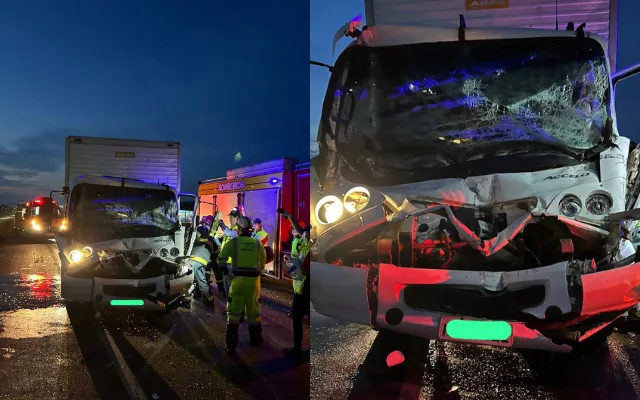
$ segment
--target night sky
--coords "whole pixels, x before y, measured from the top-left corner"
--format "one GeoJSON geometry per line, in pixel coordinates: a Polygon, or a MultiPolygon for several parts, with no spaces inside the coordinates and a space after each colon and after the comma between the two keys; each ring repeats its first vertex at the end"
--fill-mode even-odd
{"type": "Polygon", "coordinates": [[[308,37],[306,26],[309,13],[308,2],[293,0],[269,2],[127,0],[3,1],[0,10],[0,200],[2,205],[45,195],[64,184],[64,137],[71,135],[96,136],[179,141],[183,144],[183,191],[195,191],[197,180],[223,176],[228,169],[283,157],[299,158],[303,163],[309,159],[309,144],[306,134],[308,108],[302,100],[308,96],[308,37]],[[242,161],[233,161],[236,152],[242,152],[242,161]]]}
{"type": "MultiPolygon", "coordinates": [[[[331,50],[333,36],[337,29],[352,18],[359,14],[364,14],[364,0],[311,0],[311,28],[310,49],[311,59],[333,65],[337,57],[350,41],[346,38],[340,40],[337,45],[335,57],[332,57],[331,50]]],[[[640,62],[640,46],[638,46],[637,20],[640,15],[640,2],[632,1],[619,1],[618,70],[640,62]]],[[[638,142],[640,138],[640,115],[638,107],[637,93],[640,93],[640,74],[618,84],[616,90],[617,125],[620,134],[638,142]]],[[[316,137],[319,118],[329,76],[329,72],[324,68],[311,66],[310,75],[311,88],[310,97],[311,116],[310,131],[312,145],[312,154],[317,151],[316,137]]]]}

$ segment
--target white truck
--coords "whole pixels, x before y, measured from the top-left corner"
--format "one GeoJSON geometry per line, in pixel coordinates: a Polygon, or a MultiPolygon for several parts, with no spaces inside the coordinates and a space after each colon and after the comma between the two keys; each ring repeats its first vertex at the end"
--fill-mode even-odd
{"type": "Polygon", "coordinates": [[[193,276],[188,257],[195,235],[189,234],[185,242],[186,228],[180,223],[179,212],[181,153],[180,143],[171,142],[85,137],[66,137],[65,185],[61,193],[65,196],[65,229],[55,231],[61,266],[61,293],[64,300],[92,304],[97,307],[110,306],[132,307],[155,310],[164,310],[178,303],[191,287],[193,276]]]}
{"type": "Polygon", "coordinates": [[[638,156],[628,165],[630,140],[618,134],[615,109],[615,83],[640,71],[637,66],[615,74],[617,1],[436,0],[432,1],[365,0],[367,26],[358,17],[345,25],[334,37],[351,36],[354,40],[335,61],[324,101],[318,135],[319,155],[312,159],[311,209],[313,230],[311,298],[316,311],[330,317],[431,339],[564,352],[600,345],[613,330],[612,322],[640,303],[640,259],[627,233],[640,217],[636,176],[638,156]]]}

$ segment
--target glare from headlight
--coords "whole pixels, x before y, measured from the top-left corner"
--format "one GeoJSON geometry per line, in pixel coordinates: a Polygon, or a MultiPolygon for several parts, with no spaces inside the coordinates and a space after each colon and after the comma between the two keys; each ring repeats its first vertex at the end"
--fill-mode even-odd
{"type": "Polygon", "coordinates": [[[341,201],[338,197],[331,195],[323,198],[318,202],[315,208],[315,216],[319,223],[325,225],[334,223],[339,220],[342,215],[343,211],[343,206],[341,201]]]}
{"type": "Polygon", "coordinates": [[[580,213],[582,209],[582,204],[579,198],[573,195],[566,195],[559,203],[559,212],[563,215],[569,217],[574,217],[580,213]]]}
{"type": "Polygon", "coordinates": [[[31,224],[32,226],[36,226],[37,224],[36,220],[31,220],[31,224]]]}
{"type": "Polygon", "coordinates": [[[32,224],[32,229],[36,231],[39,231],[41,229],[39,225],[37,224],[32,224]]]}
{"type": "Polygon", "coordinates": [[[586,206],[588,212],[594,215],[598,215],[599,216],[608,213],[612,206],[612,201],[610,197],[603,194],[596,194],[591,196],[587,199],[586,206]]]}
{"type": "Polygon", "coordinates": [[[354,213],[359,211],[363,209],[368,205],[370,198],[370,193],[366,188],[362,187],[355,187],[347,192],[344,198],[344,208],[350,213],[354,213]]]}
{"type": "Polygon", "coordinates": [[[82,252],[81,252],[77,250],[72,250],[69,254],[69,259],[74,263],[81,261],[84,258],[82,252]]]}
{"type": "Polygon", "coordinates": [[[92,255],[93,251],[91,247],[90,247],[87,246],[82,249],[82,253],[84,257],[90,257],[92,255]]]}

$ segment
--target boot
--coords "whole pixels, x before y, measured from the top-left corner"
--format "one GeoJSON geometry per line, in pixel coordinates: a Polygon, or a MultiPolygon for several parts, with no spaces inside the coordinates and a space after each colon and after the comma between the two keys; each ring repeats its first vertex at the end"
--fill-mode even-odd
{"type": "Polygon", "coordinates": [[[226,349],[227,353],[231,356],[235,353],[238,341],[238,324],[229,324],[228,322],[226,333],[226,349]]]}
{"type": "Polygon", "coordinates": [[[262,332],[262,328],[261,324],[256,324],[258,325],[249,325],[250,345],[254,347],[259,347],[263,342],[262,332]]]}

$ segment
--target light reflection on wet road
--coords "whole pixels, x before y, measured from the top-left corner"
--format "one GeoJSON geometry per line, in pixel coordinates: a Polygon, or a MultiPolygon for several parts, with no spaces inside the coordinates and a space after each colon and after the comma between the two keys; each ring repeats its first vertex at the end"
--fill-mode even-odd
{"type": "MultiPolygon", "coordinates": [[[[0,240],[0,383],[0,398],[15,399],[125,399],[135,397],[150,399],[227,399],[274,398],[308,399],[309,369],[308,357],[295,361],[283,355],[282,349],[292,343],[291,322],[287,315],[292,296],[286,292],[267,287],[263,288],[263,325],[265,344],[260,350],[249,347],[246,325],[241,327],[238,358],[232,359],[223,352],[225,317],[221,312],[224,303],[218,302],[215,313],[194,302],[191,309],[181,308],[167,315],[134,313],[123,310],[109,310],[97,321],[92,312],[76,307],[66,307],[60,296],[59,264],[56,247],[47,240],[33,242],[5,237],[4,243],[0,240]]],[[[304,340],[308,347],[308,335],[304,340]]]]}
{"type": "Polygon", "coordinates": [[[529,351],[518,352],[507,349],[434,342],[386,332],[378,333],[366,327],[343,323],[327,318],[312,311],[313,324],[311,329],[312,341],[311,378],[312,399],[401,399],[405,400],[420,399],[512,399],[625,400],[640,399],[640,341],[638,336],[615,333],[610,337],[606,347],[596,353],[584,357],[529,351]],[[403,364],[392,369],[386,367],[386,356],[397,349],[407,357],[403,364]]]}

